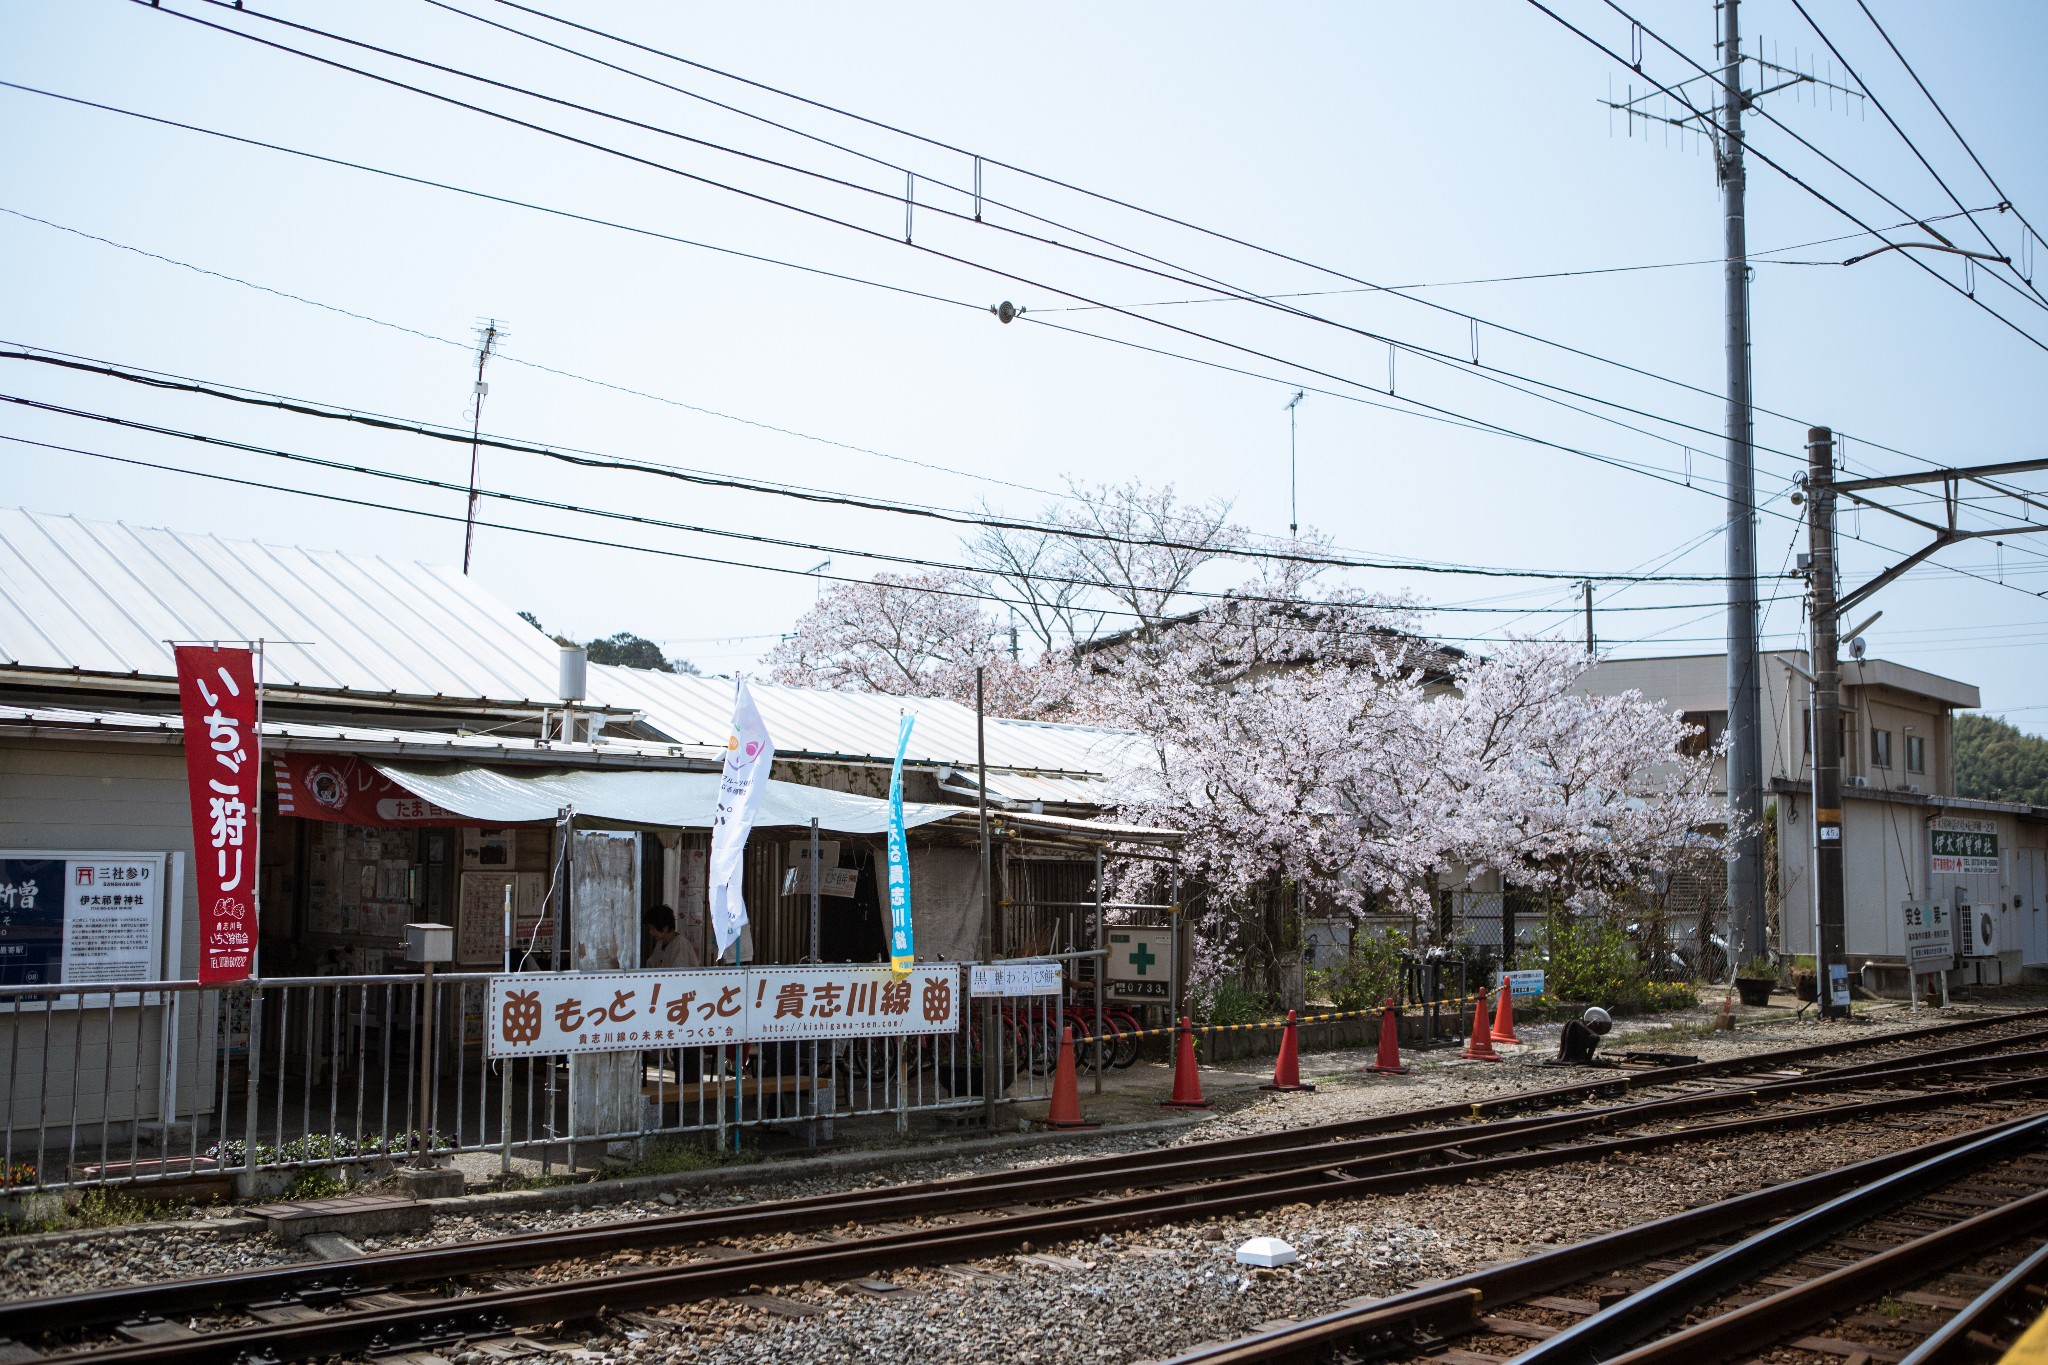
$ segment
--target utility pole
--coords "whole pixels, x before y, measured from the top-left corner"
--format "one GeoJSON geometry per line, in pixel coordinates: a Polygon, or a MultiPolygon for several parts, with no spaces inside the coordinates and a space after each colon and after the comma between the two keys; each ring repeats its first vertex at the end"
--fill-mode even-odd
{"type": "Polygon", "coordinates": [[[494,319],[488,319],[480,331],[477,355],[477,372],[473,393],[473,426],[462,572],[466,575],[470,572],[475,528],[480,503],[479,484],[479,452],[481,407],[489,389],[483,377],[486,364],[503,332],[494,319]]]}
{"type": "Polygon", "coordinates": [[[1833,1018],[1847,1011],[1835,1004],[1830,969],[1833,964],[1846,965],[1845,944],[1843,824],[1841,806],[1841,687],[1835,527],[1834,447],[1830,428],[1809,429],[1807,486],[1809,534],[1813,692],[1811,708],[1813,742],[1814,865],[1817,911],[1816,977],[1822,1018],[1833,1018]]]}
{"type": "Polygon", "coordinates": [[[1596,653],[1596,642],[1593,611],[1593,594],[1594,586],[1591,580],[1586,580],[1581,583],[1584,602],[1585,648],[1590,663],[1596,653]]]}
{"type": "Polygon", "coordinates": [[[1298,536],[1298,505],[1296,467],[1296,409],[1305,397],[1305,391],[1298,390],[1285,406],[1289,417],[1290,437],[1290,537],[1298,536]]]}
{"type": "Polygon", "coordinates": [[[1722,12],[1721,63],[1721,124],[1716,163],[1724,200],[1724,258],[1726,402],[1726,513],[1728,746],[1726,768],[1732,816],[1740,825],[1728,878],[1730,926],[1738,963],[1766,949],[1762,823],[1762,768],[1754,507],[1753,415],[1751,397],[1742,112],[1747,98],[1742,90],[1738,0],[1718,0],[1722,12]]]}

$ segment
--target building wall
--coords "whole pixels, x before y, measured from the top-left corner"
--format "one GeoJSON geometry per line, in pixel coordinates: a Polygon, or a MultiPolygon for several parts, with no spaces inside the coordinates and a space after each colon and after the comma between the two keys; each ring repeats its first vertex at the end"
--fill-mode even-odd
{"type": "MultiPolygon", "coordinates": [[[[182,745],[94,744],[0,737],[0,848],[54,851],[184,853],[183,922],[166,930],[167,947],[175,933],[180,974],[189,979],[197,953],[196,886],[191,867],[192,841],[182,745]]],[[[0,1013],[0,1076],[6,1080],[6,1125],[17,1130],[87,1124],[96,1151],[99,1125],[158,1119],[162,1105],[166,1006],[0,1013]]],[[[187,995],[177,1008],[177,1109],[206,1111],[212,1102],[214,1075],[197,1039],[214,1034],[215,1016],[197,995],[187,995]]]]}

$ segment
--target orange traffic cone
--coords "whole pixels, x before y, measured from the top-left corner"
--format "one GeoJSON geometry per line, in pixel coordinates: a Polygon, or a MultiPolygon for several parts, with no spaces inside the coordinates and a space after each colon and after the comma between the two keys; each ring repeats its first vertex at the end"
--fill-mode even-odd
{"type": "Polygon", "coordinates": [[[1485,987],[1481,987],[1478,993],[1472,1034],[1467,1046],[1461,1053],[1463,1059],[1496,1062],[1505,1060],[1493,1049],[1490,1025],[1487,1018],[1487,1004],[1485,987]]]}
{"type": "Polygon", "coordinates": [[[1398,1046],[1399,1018],[1395,1002],[1389,997],[1385,1002],[1379,1036],[1376,1062],[1366,1069],[1372,1073],[1392,1075],[1397,1074],[1408,1074],[1410,1069],[1401,1063],[1398,1046]]]}
{"type": "Polygon", "coordinates": [[[1496,1010],[1491,1030],[1491,1041],[1497,1043],[1520,1045],[1521,1041],[1514,1031],[1512,998],[1513,994],[1509,978],[1503,973],[1496,1010]]]}
{"type": "Polygon", "coordinates": [[[1266,1091],[1297,1092],[1315,1090],[1315,1085],[1301,1082],[1298,1067],[1297,1020],[1296,1011],[1288,1010],[1273,1079],[1259,1088],[1266,1091]]]}
{"type": "Polygon", "coordinates": [[[1178,1039],[1173,1090],[1170,1098],[1162,1103],[1162,1107],[1201,1109],[1209,1108],[1211,1103],[1202,1096],[1196,1065],[1191,1027],[1187,1017],[1181,1017],[1178,1026],[1178,1039]]]}
{"type": "Polygon", "coordinates": [[[1085,1130],[1099,1128],[1099,1124],[1087,1122],[1081,1117],[1075,1068],[1072,1025],[1064,1025],[1051,1101],[1044,1123],[1049,1128],[1065,1130],[1085,1130]]]}

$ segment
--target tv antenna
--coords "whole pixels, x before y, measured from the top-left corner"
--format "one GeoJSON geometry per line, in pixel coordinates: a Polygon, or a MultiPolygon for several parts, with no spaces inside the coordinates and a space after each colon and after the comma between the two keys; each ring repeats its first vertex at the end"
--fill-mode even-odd
{"type": "Polygon", "coordinates": [[[1296,409],[1305,397],[1305,390],[1298,390],[1284,407],[1289,417],[1290,439],[1290,538],[1298,535],[1298,489],[1296,471],[1296,409]]]}

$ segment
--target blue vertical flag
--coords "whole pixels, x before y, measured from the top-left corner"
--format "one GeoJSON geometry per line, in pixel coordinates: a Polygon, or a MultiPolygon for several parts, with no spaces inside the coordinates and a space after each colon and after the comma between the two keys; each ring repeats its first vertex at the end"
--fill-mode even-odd
{"type": "Polygon", "coordinates": [[[889,791],[890,818],[887,839],[891,967],[894,974],[908,975],[916,959],[912,919],[911,893],[902,805],[902,773],[904,759],[915,716],[907,713],[901,719],[898,747],[892,769],[889,791]]]}

